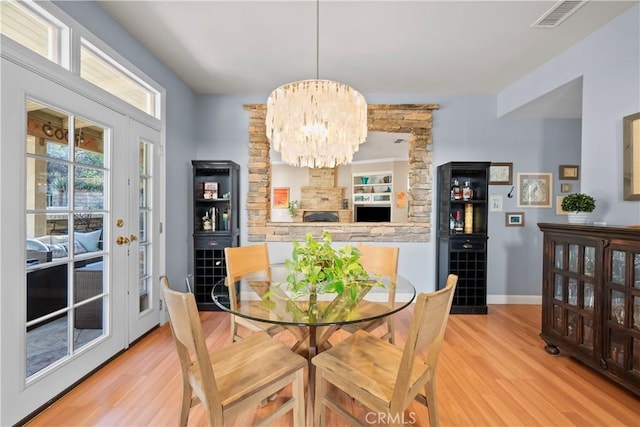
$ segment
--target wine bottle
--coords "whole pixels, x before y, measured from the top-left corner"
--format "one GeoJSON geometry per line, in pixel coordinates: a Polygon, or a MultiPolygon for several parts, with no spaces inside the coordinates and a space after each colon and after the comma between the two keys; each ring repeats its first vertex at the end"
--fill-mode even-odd
{"type": "Polygon", "coordinates": [[[462,196],[461,188],[460,187],[459,182],[456,178],[455,180],[454,178],[453,183],[451,190],[451,198],[454,200],[460,200],[462,196]]]}
{"type": "Polygon", "coordinates": [[[461,210],[456,210],[454,224],[454,233],[462,233],[464,230],[464,223],[462,219],[461,212],[461,210]]]}

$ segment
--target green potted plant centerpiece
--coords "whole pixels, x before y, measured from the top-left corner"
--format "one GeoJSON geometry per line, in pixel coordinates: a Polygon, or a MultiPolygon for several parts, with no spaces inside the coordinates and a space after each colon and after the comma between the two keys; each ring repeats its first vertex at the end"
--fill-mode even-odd
{"type": "Polygon", "coordinates": [[[306,234],[306,242],[302,244],[293,240],[293,250],[291,259],[286,259],[285,264],[289,271],[286,284],[291,295],[290,302],[294,302],[298,299],[308,301],[308,306],[302,307],[291,305],[292,309],[300,310],[300,315],[306,317],[312,321],[321,320],[328,320],[334,317],[345,315],[345,311],[352,310],[360,299],[375,285],[382,284],[370,279],[369,275],[359,261],[360,253],[358,249],[350,245],[335,249],[331,245],[332,240],[330,233],[324,231],[321,240],[317,240],[310,234],[306,234]],[[333,294],[331,299],[324,300],[320,304],[318,300],[318,296],[324,294],[333,294]]]}
{"type": "Polygon", "coordinates": [[[594,211],[596,205],[593,197],[589,195],[581,193],[573,193],[564,197],[561,204],[562,210],[568,213],[568,219],[569,223],[585,224],[587,221],[588,214],[594,211]]]}

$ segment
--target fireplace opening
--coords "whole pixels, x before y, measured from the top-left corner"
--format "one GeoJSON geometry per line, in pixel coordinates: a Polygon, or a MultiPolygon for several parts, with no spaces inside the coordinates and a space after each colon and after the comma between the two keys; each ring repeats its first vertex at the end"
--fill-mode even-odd
{"type": "Polygon", "coordinates": [[[354,222],[391,222],[391,206],[366,206],[356,205],[355,208],[354,222]]]}
{"type": "Polygon", "coordinates": [[[339,217],[337,213],[333,212],[306,212],[306,210],[303,214],[303,222],[339,222],[339,217]]]}

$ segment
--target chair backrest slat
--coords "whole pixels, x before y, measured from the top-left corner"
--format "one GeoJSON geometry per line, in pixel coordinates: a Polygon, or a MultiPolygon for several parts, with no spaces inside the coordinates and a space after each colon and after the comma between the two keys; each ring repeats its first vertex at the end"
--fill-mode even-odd
{"type": "Polygon", "coordinates": [[[406,399],[417,353],[427,348],[427,357],[425,361],[425,368],[427,367],[434,373],[444,337],[451,307],[458,276],[450,274],[447,279],[445,288],[429,294],[421,293],[416,297],[416,302],[407,340],[403,351],[403,355],[393,395],[392,401],[400,407],[406,399]]]}
{"type": "Polygon", "coordinates": [[[367,272],[375,274],[389,279],[391,285],[388,296],[388,302],[391,307],[395,302],[395,285],[397,281],[397,273],[399,253],[399,248],[395,247],[372,245],[357,243],[357,249],[361,252],[360,262],[367,272]]]}
{"type": "Polygon", "coordinates": [[[203,332],[194,296],[191,292],[184,293],[171,290],[167,276],[161,276],[161,288],[169,316],[171,328],[180,362],[184,380],[193,384],[197,381],[201,384],[208,402],[203,402],[208,408],[221,408],[221,404],[210,358],[203,332]]]}
{"type": "Polygon", "coordinates": [[[356,248],[361,252],[360,262],[367,271],[378,275],[388,277],[392,283],[395,283],[397,279],[397,271],[399,251],[398,247],[381,246],[358,243],[356,248]]]}
{"type": "Polygon", "coordinates": [[[232,310],[237,308],[237,299],[235,283],[244,277],[251,275],[264,280],[270,280],[271,276],[270,263],[267,243],[237,247],[225,247],[225,256],[227,280],[226,283],[229,289],[230,302],[232,310]]]}

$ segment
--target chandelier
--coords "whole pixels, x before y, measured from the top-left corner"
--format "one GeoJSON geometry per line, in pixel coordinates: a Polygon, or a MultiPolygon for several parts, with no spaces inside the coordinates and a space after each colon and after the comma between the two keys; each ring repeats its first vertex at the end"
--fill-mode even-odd
{"type": "Polygon", "coordinates": [[[367,133],[367,105],[364,96],[349,86],[338,82],[319,79],[319,0],[317,0],[316,79],[299,81],[286,84],[274,90],[267,99],[266,126],[266,134],[273,148],[280,153],[283,162],[298,167],[320,168],[325,167],[330,168],[351,162],[354,154],[365,140],[367,133]]]}

